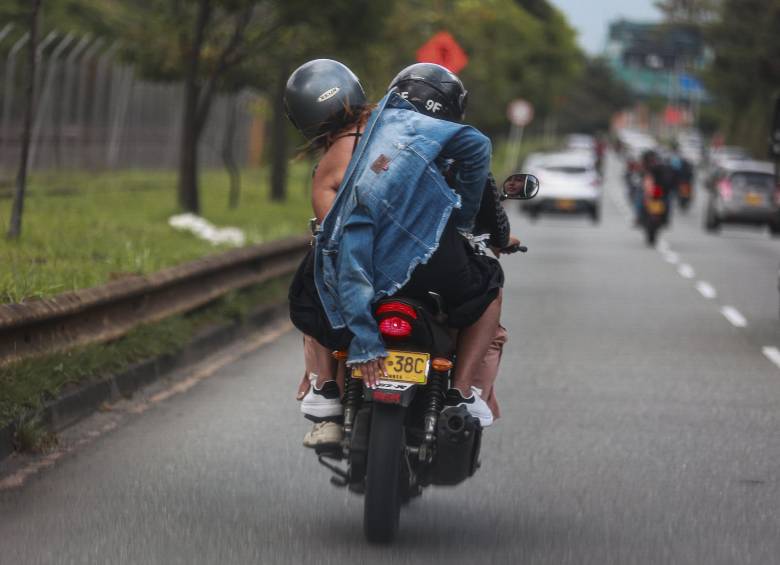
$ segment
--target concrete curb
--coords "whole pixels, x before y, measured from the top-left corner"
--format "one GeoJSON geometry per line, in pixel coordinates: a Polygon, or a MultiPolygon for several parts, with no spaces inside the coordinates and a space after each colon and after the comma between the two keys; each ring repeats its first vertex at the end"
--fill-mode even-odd
{"type": "MultiPolygon", "coordinates": [[[[138,390],[179,368],[198,362],[250,332],[287,316],[288,307],[286,302],[264,306],[252,312],[242,320],[211,327],[197,334],[192,340],[177,351],[139,362],[120,373],[86,383],[75,390],[64,393],[56,399],[46,403],[36,414],[49,431],[58,432],[76,423],[97,411],[104,402],[112,402],[131,395],[138,390]]],[[[14,453],[15,424],[12,423],[0,429],[0,462],[14,453]]]]}

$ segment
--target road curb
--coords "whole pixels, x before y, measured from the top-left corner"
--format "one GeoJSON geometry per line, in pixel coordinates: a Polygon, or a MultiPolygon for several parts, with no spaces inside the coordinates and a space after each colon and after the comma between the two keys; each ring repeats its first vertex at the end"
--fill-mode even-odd
{"type": "MultiPolygon", "coordinates": [[[[267,305],[253,311],[243,319],[207,328],[199,333],[188,343],[176,351],[136,363],[120,373],[104,377],[62,394],[56,399],[48,402],[32,416],[39,418],[46,429],[52,432],[58,432],[76,423],[97,411],[103,403],[117,401],[122,398],[130,396],[141,388],[169,374],[174,370],[198,362],[249,333],[287,316],[288,308],[286,301],[282,303],[267,305]]],[[[0,428],[0,463],[14,452],[15,422],[0,428]]]]}

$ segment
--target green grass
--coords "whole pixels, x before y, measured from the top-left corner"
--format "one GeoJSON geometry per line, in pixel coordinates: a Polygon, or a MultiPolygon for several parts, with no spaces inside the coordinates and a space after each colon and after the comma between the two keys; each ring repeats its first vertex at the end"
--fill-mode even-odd
{"type": "MultiPolygon", "coordinates": [[[[167,224],[168,218],[178,212],[175,200],[176,174],[172,171],[140,171],[97,172],[67,172],[34,175],[31,179],[25,209],[22,237],[16,242],[9,242],[3,237],[8,228],[11,200],[7,198],[0,199],[0,303],[17,302],[101,284],[125,274],[146,274],[226,249],[198,239],[190,233],[176,231],[167,224]]],[[[287,202],[274,204],[268,197],[268,171],[263,169],[243,171],[241,203],[234,211],[228,208],[228,177],[222,170],[203,171],[201,178],[202,215],[219,227],[234,226],[244,229],[250,243],[259,243],[306,232],[306,219],[312,215],[309,194],[310,163],[297,162],[291,168],[287,202]]]]}
{"type": "MultiPolygon", "coordinates": [[[[83,383],[110,374],[119,372],[137,362],[175,351],[193,338],[197,332],[207,326],[232,321],[240,321],[254,308],[284,299],[290,279],[285,277],[244,290],[231,293],[204,307],[188,314],[171,317],[160,322],[138,327],[123,337],[110,343],[90,345],[42,357],[24,360],[0,368],[0,427],[13,421],[19,422],[23,435],[29,433],[30,438],[20,437],[18,443],[35,443],[31,438],[38,438],[35,418],[30,416],[46,399],[55,398],[64,386],[83,383]]],[[[34,444],[27,449],[35,449],[34,444]]]]}

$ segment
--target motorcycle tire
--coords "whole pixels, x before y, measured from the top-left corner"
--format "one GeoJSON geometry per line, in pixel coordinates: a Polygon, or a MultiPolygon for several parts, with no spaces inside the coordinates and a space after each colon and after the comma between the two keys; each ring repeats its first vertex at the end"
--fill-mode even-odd
{"type": "Polygon", "coordinates": [[[368,541],[376,543],[388,543],[393,541],[397,533],[400,517],[401,495],[400,482],[403,446],[404,442],[404,409],[400,406],[375,403],[372,411],[370,435],[368,450],[363,523],[365,536],[368,541]]]}
{"type": "Polygon", "coordinates": [[[645,228],[646,244],[650,247],[654,247],[656,242],[658,229],[654,226],[650,226],[645,228]]]}

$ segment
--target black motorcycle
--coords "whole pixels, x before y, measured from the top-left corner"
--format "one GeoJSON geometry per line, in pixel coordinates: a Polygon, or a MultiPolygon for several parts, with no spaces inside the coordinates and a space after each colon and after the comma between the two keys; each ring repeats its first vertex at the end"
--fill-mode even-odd
{"type": "MultiPolygon", "coordinates": [[[[388,351],[386,362],[387,377],[373,390],[365,386],[358,371],[347,370],[343,397],[344,411],[344,439],[340,445],[317,448],[319,461],[334,473],[331,483],[364,495],[363,533],[370,542],[390,543],[397,534],[402,503],[420,495],[427,485],[456,485],[472,476],[478,468],[482,430],[479,420],[462,407],[445,407],[445,395],[450,385],[455,362],[455,341],[446,324],[446,310],[439,297],[432,293],[427,301],[395,297],[382,300],[375,306],[375,316],[388,351]],[[346,469],[339,466],[339,461],[346,462],[346,469]]],[[[531,199],[538,193],[539,181],[535,176],[518,173],[510,176],[503,184],[502,199],[531,199]]],[[[344,359],[347,352],[335,352],[337,358],[344,359]]]]}
{"type": "Polygon", "coordinates": [[[668,211],[667,195],[662,187],[652,184],[643,188],[642,203],[639,219],[642,226],[645,232],[647,246],[654,246],[657,239],[657,234],[660,229],[668,223],[668,211]]]}

